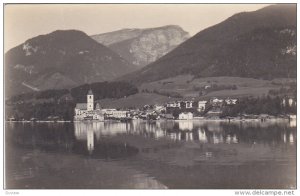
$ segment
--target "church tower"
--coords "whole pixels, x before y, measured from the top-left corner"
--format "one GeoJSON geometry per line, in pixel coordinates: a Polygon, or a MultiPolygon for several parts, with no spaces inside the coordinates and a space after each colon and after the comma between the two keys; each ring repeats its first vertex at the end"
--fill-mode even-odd
{"type": "Polygon", "coordinates": [[[88,92],[87,97],[87,111],[91,111],[94,110],[94,96],[92,91],[91,88],[88,92]]]}

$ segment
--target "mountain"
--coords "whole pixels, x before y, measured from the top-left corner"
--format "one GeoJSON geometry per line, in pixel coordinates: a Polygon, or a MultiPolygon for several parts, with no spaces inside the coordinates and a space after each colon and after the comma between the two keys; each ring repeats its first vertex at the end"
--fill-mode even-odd
{"type": "Polygon", "coordinates": [[[142,67],[148,64],[153,62],[159,58],[172,50],[190,37],[188,33],[184,31],[181,27],[174,25],[163,26],[163,27],[143,29],[125,29],[117,31],[96,35],[91,36],[93,39],[102,44],[105,45],[117,53],[129,62],[137,66],[138,67],[142,67]]]}
{"type": "Polygon", "coordinates": [[[92,38],[99,43],[103,44],[103,45],[107,46],[127,40],[135,38],[141,35],[143,31],[142,29],[124,29],[116,31],[100,34],[96,35],[92,35],[91,38],[92,38]]]}
{"type": "Polygon", "coordinates": [[[296,4],[280,4],[266,7],[256,11],[236,14],[224,21],[200,32],[180,45],[175,49],[161,58],[141,69],[118,79],[125,80],[137,83],[142,83],[159,80],[185,74],[190,74],[196,77],[229,76],[248,77],[262,79],[270,79],[280,77],[296,77],[296,8],[296,4]]]}
{"type": "Polygon", "coordinates": [[[111,80],[134,69],[134,66],[129,63],[107,47],[95,41],[83,32],[75,30],[59,30],[45,35],[41,35],[28,40],[24,43],[8,51],[5,55],[5,72],[6,92],[8,96],[12,94],[18,94],[30,91],[36,91],[48,89],[68,88],[82,84],[87,83],[105,81],[111,80]]]}

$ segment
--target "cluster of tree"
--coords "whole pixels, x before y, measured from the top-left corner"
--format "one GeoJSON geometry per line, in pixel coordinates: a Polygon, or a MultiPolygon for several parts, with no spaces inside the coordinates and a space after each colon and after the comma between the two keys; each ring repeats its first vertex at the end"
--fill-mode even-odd
{"type": "Polygon", "coordinates": [[[56,89],[58,90],[50,89],[52,90],[48,90],[42,91],[36,94],[35,98],[38,99],[48,99],[52,98],[57,99],[64,95],[69,93],[69,90],[65,89],[56,89]]]}
{"type": "Polygon", "coordinates": [[[92,89],[94,96],[95,99],[112,98],[119,98],[130,95],[135,94],[139,91],[138,90],[134,85],[128,83],[122,82],[101,82],[97,83],[93,83],[89,85],[87,84],[77,87],[70,89],[54,89],[36,92],[26,93],[14,96],[7,101],[10,103],[15,103],[15,102],[28,100],[35,99],[52,99],[56,100],[60,98],[62,96],[71,93],[72,97],[77,101],[82,101],[86,100],[86,95],[89,89],[92,89]]]}
{"type": "Polygon", "coordinates": [[[25,93],[17,95],[16,95],[12,97],[8,100],[7,99],[7,103],[10,102],[8,103],[13,103],[15,102],[27,100],[34,99],[37,93],[38,92],[33,92],[29,93],[25,93]]]}
{"type": "Polygon", "coordinates": [[[93,92],[95,100],[107,98],[120,98],[124,97],[138,93],[138,91],[137,87],[129,83],[123,82],[99,82],[97,83],[87,84],[71,89],[70,93],[76,102],[85,102],[86,100],[86,95],[90,88],[93,92]]]}
{"type": "Polygon", "coordinates": [[[275,115],[276,116],[282,114],[287,114],[296,113],[296,106],[294,105],[283,105],[283,99],[279,97],[275,97],[267,96],[266,97],[262,97],[252,98],[249,97],[245,98],[239,100],[237,104],[231,106],[227,106],[222,109],[222,113],[221,117],[230,116],[234,116],[232,117],[238,116],[242,114],[252,114],[256,115],[263,114],[275,115]]]}
{"type": "Polygon", "coordinates": [[[17,104],[12,107],[6,111],[6,116],[9,117],[13,116],[16,120],[30,120],[34,119],[43,120],[50,120],[52,116],[53,117],[56,117],[57,120],[72,120],[74,115],[74,111],[75,103],[71,102],[62,102],[34,103],[30,102],[32,103],[27,103],[17,104]]]}
{"type": "Polygon", "coordinates": [[[297,90],[296,86],[292,86],[288,88],[281,87],[280,89],[273,89],[269,90],[269,95],[274,96],[281,96],[288,95],[296,97],[297,91],[297,90]]]}

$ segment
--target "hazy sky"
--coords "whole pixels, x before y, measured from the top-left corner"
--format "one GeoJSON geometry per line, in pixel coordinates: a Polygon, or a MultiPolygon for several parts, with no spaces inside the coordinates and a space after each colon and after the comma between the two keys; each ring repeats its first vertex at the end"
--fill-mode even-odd
{"type": "Polygon", "coordinates": [[[4,52],[9,49],[24,42],[28,39],[42,34],[46,34],[59,29],[75,29],[83,31],[89,35],[103,33],[126,28],[141,28],[156,27],[173,24],[178,25],[193,35],[201,30],[218,23],[236,13],[246,11],[253,11],[261,8],[267,6],[266,4],[134,4],[85,4],[53,4],[49,5],[37,4],[28,4],[26,5],[6,5],[4,9],[4,27],[5,45],[4,52]]]}

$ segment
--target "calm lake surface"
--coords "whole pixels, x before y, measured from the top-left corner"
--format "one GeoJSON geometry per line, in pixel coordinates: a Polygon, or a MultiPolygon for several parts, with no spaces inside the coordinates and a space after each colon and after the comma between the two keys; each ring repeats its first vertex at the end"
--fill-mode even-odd
{"type": "Polygon", "coordinates": [[[38,123],[7,122],[5,135],[6,169],[6,188],[21,189],[51,188],[62,189],[76,188],[101,189],[132,188],[157,189],[168,188],[173,189],[198,188],[219,188],[223,189],[230,188],[296,188],[296,125],[287,121],[265,122],[214,122],[192,121],[163,121],[149,122],[136,120],[128,123],[114,122],[38,123]]]}

